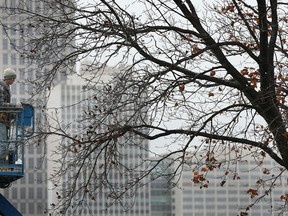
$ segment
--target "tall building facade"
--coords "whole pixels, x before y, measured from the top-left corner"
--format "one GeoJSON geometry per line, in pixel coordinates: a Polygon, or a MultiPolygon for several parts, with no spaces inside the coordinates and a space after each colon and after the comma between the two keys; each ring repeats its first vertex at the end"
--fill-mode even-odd
{"type": "MultiPolygon", "coordinates": [[[[98,106],[88,99],[92,97],[102,97],[96,94],[93,90],[86,90],[87,80],[93,79],[93,68],[89,67],[92,73],[91,77],[84,76],[80,76],[76,74],[71,76],[66,80],[60,83],[53,90],[50,97],[51,99],[48,105],[50,115],[61,123],[62,127],[66,128],[68,133],[73,134],[81,134],[81,122],[77,124],[77,120],[83,113],[84,108],[98,106]]],[[[121,198],[121,203],[117,202],[109,207],[109,195],[110,191],[104,186],[98,189],[84,199],[82,207],[75,211],[71,208],[68,209],[66,215],[74,215],[121,216],[150,216],[150,185],[146,184],[138,189],[133,195],[125,195],[121,198]],[[130,208],[127,210],[127,205],[130,208]]],[[[148,158],[149,154],[148,147],[148,141],[143,141],[142,148],[135,147],[131,140],[120,144],[117,150],[121,157],[120,162],[128,166],[136,166],[139,170],[144,169],[144,164],[140,165],[143,159],[148,158]]],[[[62,177],[60,185],[53,189],[55,184],[50,183],[48,197],[49,203],[56,203],[58,191],[70,189],[67,183],[73,174],[68,173],[62,177]]],[[[118,171],[108,170],[107,169],[109,181],[113,186],[117,190],[125,184],[125,174],[121,176],[118,171]]],[[[112,74],[117,73],[114,69],[108,67],[103,70],[100,83],[95,87],[100,89],[104,87],[105,83],[112,78],[112,74]]],[[[49,171],[60,165],[52,161],[57,161],[56,155],[51,154],[48,164],[49,171]]],[[[48,152],[54,152],[57,148],[57,139],[52,137],[48,148],[48,152]]],[[[106,161],[104,157],[95,152],[98,161],[106,161]]],[[[87,176],[84,172],[80,177],[79,183],[86,180],[87,176]]],[[[125,119],[125,113],[118,113],[118,119],[125,119]]],[[[97,168],[94,173],[101,172],[102,167],[97,165],[97,168]]],[[[91,160],[96,159],[92,153],[91,160]]],[[[48,173],[48,175],[53,175],[53,173],[48,173]]],[[[133,137],[134,142],[137,138],[133,137]]],[[[83,131],[84,135],[87,132],[83,131]]],[[[77,205],[76,201],[74,204],[77,205]]]]}
{"type": "MultiPolygon", "coordinates": [[[[9,67],[14,69],[18,75],[16,81],[11,87],[12,103],[17,103],[24,102],[32,104],[35,109],[36,129],[37,131],[37,122],[42,120],[42,115],[40,110],[39,112],[39,106],[42,102],[41,99],[33,100],[34,101],[28,100],[34,92],[31,84],[30,86],[28,82],[37,79],[37,76],[43,72],[39,69],[37,64],[32,65],[26,61],[21,57],[20,53],[15,50],[15,47],[20,47],[25,45],[21,31],[17,31],[12,27],[22,20],[24,16],[17,15],[9,12],[3,8],[7,6],[16,8],[19,7],[37,12],[41,6],[41,1],[5,0],[0,0],[1,9],[0,12],[1,19],[0,40],[0,78],[2,78],[4,69],[9,67]]],[[[48,206],[47,200],[48,196],[47,175],[47,162],[44,158],[45,153],[47,150],[43,142],[39,141],[39,143],[25,143],[25,166],[24,177],[12,183],[10,187],[0,192],[15,206],[15,208],[25,216],[34,216],[47,215],[46,211],[48,206]]],[[[55,78],[55,83],[66,78],[64,73],[62,74],[57,74],[55,78]]]]}
{"type": "MultiPolygon", "coordinates": [[[[45,180],[47,177],[46,162],[42,158],[45,151],[45,147],[39,143],[39,145],[33,145],[27,144],[25,151],[25,176],[19,180],[12,183],[11,187],[8,188],[1,192],[15,207],[21,213],[26,216],[35,216],[46,215],[45,211],[47,207],[47,185],[45,180]]],[[[23,102],[30,98],[30,94],[32,90],[31,86],[23,84],[25,80],[31,80],[35,79],[36,70],[27,68],[27,64],[21,59],[19,54],[14,49],[13,44],[20,45],[22,42],[20,33],[11,29],[7,33],[1,26],[0,41],[0,76],[3,77],[3,70],[9,67],[13,68],[17,73],[17,81],[11,86],[12,102],[17,103],[23,102]],[[6,34],[6,32],[9,36],[9,39],[6,34]]],[[[1,22],[8,27],[13,25],[21,19],[16,16],[7,16],[3,10],[1,10],[1,22]]],[[[0,3],[2,7],[8,1],[1,0],[0,3]]],[[[10,4],[16,4],[16,1],[11,1],[10,4]]]]}
{"type": "MultiPolygon", "coordinates": [[[[201,152],[190,156],[188,155],[186,159],[187,164],[183,168],[182,173],[177,175],[175,179],[169,184],[175,183],[176,187],[171,188],[164,193],[166,187],[164,183],[160,184],[161,178],[151,183],[152,192],[151,193],[151,200],[157,199],[158,195],[162,198],[155,202],[150,215],[158,216],[162,216],[164,212],[171,211],[166,215],[181,216],[228,216],[233,215],[238,216],[245,216],[249,215],[258,216],[265,216],[278,215],[283,209],[285,214],[288,210],[282,196],[288,193],[287,174],[276,180],[272,178],[278,175],[281,168],[271,158],[266,157],[263,161],[255,158],[249,151],[243,151],[242,156],[246,155],[245,159],[241,161],[234,155],[235,159],[226,170],[220,166],[208,172],[206,168],[198,168],[193,161],[197,158],[203,157],[201,152]],[[171,208],[162,209],[163,205],[159,200],[163,199],[170,200],[166,196],[170,193],[171,204],[171,208]],[[157,191],[163,191],[160,193],[154,193],[157,191]],[[265,182],[267,184],[261,185],[265,182]],[[262,196],[264,197],[258,200],[262,196]]],[[[174,162],[174,169],[180,164],[174,162]]],[[[222,158],[224,164],[227,160],[223,156],[222,158]]],[[[173,170],[173,166],[169,167],[173,170]]]]}

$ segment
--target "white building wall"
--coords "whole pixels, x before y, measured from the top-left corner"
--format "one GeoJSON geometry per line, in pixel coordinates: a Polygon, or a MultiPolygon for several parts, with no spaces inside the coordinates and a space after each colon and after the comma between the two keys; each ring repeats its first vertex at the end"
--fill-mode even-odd
{"type": "MultiPolygon", "coordinates": [[[[261,179],[266,180],[271,183],[273,174],[279,174],[279,165],[274,162],[271,158],[266,157],[262,165],[258,164],[253,157],[246,157],[243,162],[238,161],[230,164],[230,170],[227,169],[227,175],[223,174],[226,172],[222,167],[209,171],[207,175],[199,169],[200,170],[195,169],[196,165],[186,166],[179,181],[177,179],[178,186],[173,189],[172,198],[173,202],[174,216],[221,216],[240,215],[240,212],[244,212],[247,207],[263,194],[264,191],[269,191],[269,187],[260,188],[258,195],[252,199],[247,192],[250,188],[256,188],[257,184],[255,183],[261,179]],[[193,182],[194,174],[195,170],[210,182],[202,181],[209,186],[207,188],[193,182]]],[[[280,200],[280,196],[288,193],[287,175],[284,174],[281,178],[276,181],[272,191],[267,194],[270,194],[257,203],[248,212],[247,210],[248,215],[259,216],[277,215],[280,213],[274,210],[280,209],[284,202],[280,200]]],[[[193,162],[193,157],[190,158],[193,162]]]]}
{"type": "MultiPolygon", "coordinates": [[[[83,75],[83,69],[78,75],[76,74],[71,76],[64,82],[62,82],[54,88],[51,94],[50,100],[47,107],[51,116],[58,116],[57,119],[63,126],[69,124],[74,120],[78,118],[82,111],[82,107],[79,103],[81,100],[85,105],[85,99],[92,95],[93,92],[83,90],[83,86],[86,86],[87,80],[96,79],[93,73],[86,73],[83,75]]],[[[133,207],[130,211],[124,212],[123,206],[115,205],[105,211],[106,207],[107,197],[105,196],[105,192],[96,194],[95,201],[89,201],[89,208],[92,215],[102,216],[106,215],[113,216],[150,216],[150,186],[146,185],[138,191],[138,195],[133,199],[127,199],[126,204],[130,203],[133,207]]],[[[140,152],[139,148],[135,149],[127,145],[119,150],[128,157],[126,163],[133,164],[137,164],[139,159],[138,155],[150,154],[147,152],[140,152]]],[[[60,145],[52,140],[58,139],[52,137],[48,150],[48,155],[52,155],[48,163],[49,170],[51,170],[54,165],[53,159],[57,159],[51,153],[60,145]]],[[[112,68],[106,67],[103,73],[100,81],[104,83],[111,79],[111,75],[114,71],[112,68]]],[[[56,191],[62,188],[57,188],[54,190],[49,190],[49,203],[57,203],[57,198],[56,191]]],[[[70,124],[68,133],[79,132],[78,124],[70,124]]],[[[124,182],[124,178],[116,174],[112,176],[112,181],[119,183],[124,182]]],[[[63,182],[67,181],[67,176],[63,176],[63,182]]],[[[88,215],[84,212],[80,215],[88,215]]],[[[49,176],[53,173],[49,172],[49,176]]],[[[49,119],[53,121],[53,118],[49,119]]],[[[52,182],[51,185],[55,185],[52,182]]]]}

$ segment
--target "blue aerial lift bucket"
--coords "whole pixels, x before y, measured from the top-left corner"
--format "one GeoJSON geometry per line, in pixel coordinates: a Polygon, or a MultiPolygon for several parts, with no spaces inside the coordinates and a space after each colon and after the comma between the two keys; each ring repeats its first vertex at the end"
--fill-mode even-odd
{"type": "Polygon", "coordinates": [[[9,186],[13,182],[24,176],[24,141],[25,137],[31,136],[34,131],[34,109],[31,105],[27,104],[23,104],[23,108],[0,108],[0,112],[8,113],[13,115],[15,119],[12,123],[9,129],[9,133],[8,140],[3,140],[2,141],[0,137],[0,142],[8,142],[9,148],[10,160],[8,164],[8,161],[0,163],[0,188],[5,188],[9,186]]]}

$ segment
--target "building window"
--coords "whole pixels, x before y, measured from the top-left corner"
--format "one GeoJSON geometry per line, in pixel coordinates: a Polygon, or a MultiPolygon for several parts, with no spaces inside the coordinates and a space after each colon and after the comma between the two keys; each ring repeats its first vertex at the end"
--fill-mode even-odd
{"type": "Polygon", "coordinates": [[[43,178],[41,173],[37,173],[37,182],[40,183],[43,181],[43,178]]]}
{"type": "Polygon", "coordinates": [[[17,188],[12,188],[12,199],[17,199],[17,188]]]}
{"type": "Polygon", "coordinates": [[[25,78],[25,71],[22,67],[20,70],[19,68],[19,78],[20,80],[24,80],[25,78]]]}
{"type": "Polygon", "coordinates": [[[33,158],[29,158],[28,162],[30,163],[28,165],[29,169],[34,169],[34,162],[33,158]]]}
{"type": "Polygon", "coordinates": [[[28,195],[29,199],[33,199],[34,197],[34,188],[29,188],[28,191],[28,195]]]}
{"type": "Polygon", "coordinates": [[[28,182],[29,184],[33,184],[34,182],[34,174],[33,173],[29,173],[28,176],[28,182]]]}
{"type": "Polygon", "coordinates": [[[2,42],[3,50],[8,50],[8,40],[7,39],[3,39],[2,42]]]}
{"type": "Polygon", "coordinates": [[[3,53],[3,63],[4,65],[8,65],[8,54],[7,53],[3,53]]]}
{"type": "Polygon", "coordinates": [[[29,214],[35,214],[35,207],[34,203],[29,203],[29,214]]]}
{"type": "Polygon", "coordinates": [[[43,193],[42,188],[37,188],[37,199],[42,199],[43,197],[43,193]]]}
{"type": "Polygon", "coordinates": [[[37,214],[40,215],[42,215],[45,211],[43,210],[47,208],[45,206],[44,208],[38,205],[37,206],[37,214]]]}
{"type": "MultiPolygon", "coordinates": [[[[27,188],[21,188],[20,191],[20,197],[23,201],[23,198],[25,201],[26,197],[26,190],[25,189],[27,188]]],[[[22,213],[23,213],[23,212],[22,211],[22,213]]]]}
{"type": "Polygon", "coordinates": [[[24,83],[20,83],[19,87],[20,93],[19,91],[20,95],[25,95],[26,91],[25,92],[25,87],[24,83]]]}
{"type": "Polygon", "coordinates": [[[20,206],[20,211],[22,214],[26,214],[26,203],[21,203],[20,206]]]}
{"type": "Polygon", "coordinates": [[[29,154],[33,154],[34,152],[34,148],[31,144],[31,147],[29,144],[28,148],[28,152],[29,154]]]}

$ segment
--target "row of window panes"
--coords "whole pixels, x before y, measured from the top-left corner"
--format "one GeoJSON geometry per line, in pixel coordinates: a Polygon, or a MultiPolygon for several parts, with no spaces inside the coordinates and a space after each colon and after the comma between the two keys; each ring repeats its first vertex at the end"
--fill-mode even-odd
{"type": "Polygon", "coordinates": [[[31,203],[31,201],[27,206],[26,200],[23,204],[22,202],[18,204],[18,203],[13,204],[19,209],[21,213],[27,215],[27,214],[32,215],[43,215],[45,210],[48,207],[44,206],[43,207],[43,202],[41,203],[34,203],[36,202],[31,203]]]}
{"type": "Polygon", "coordinates": [[[9,56],[8,53],[3,53],[2,62],[3,60],[3,65],[24,65],[25,63],[24,59],[22,58],[18,58],[14,53],[9,56]]]}

